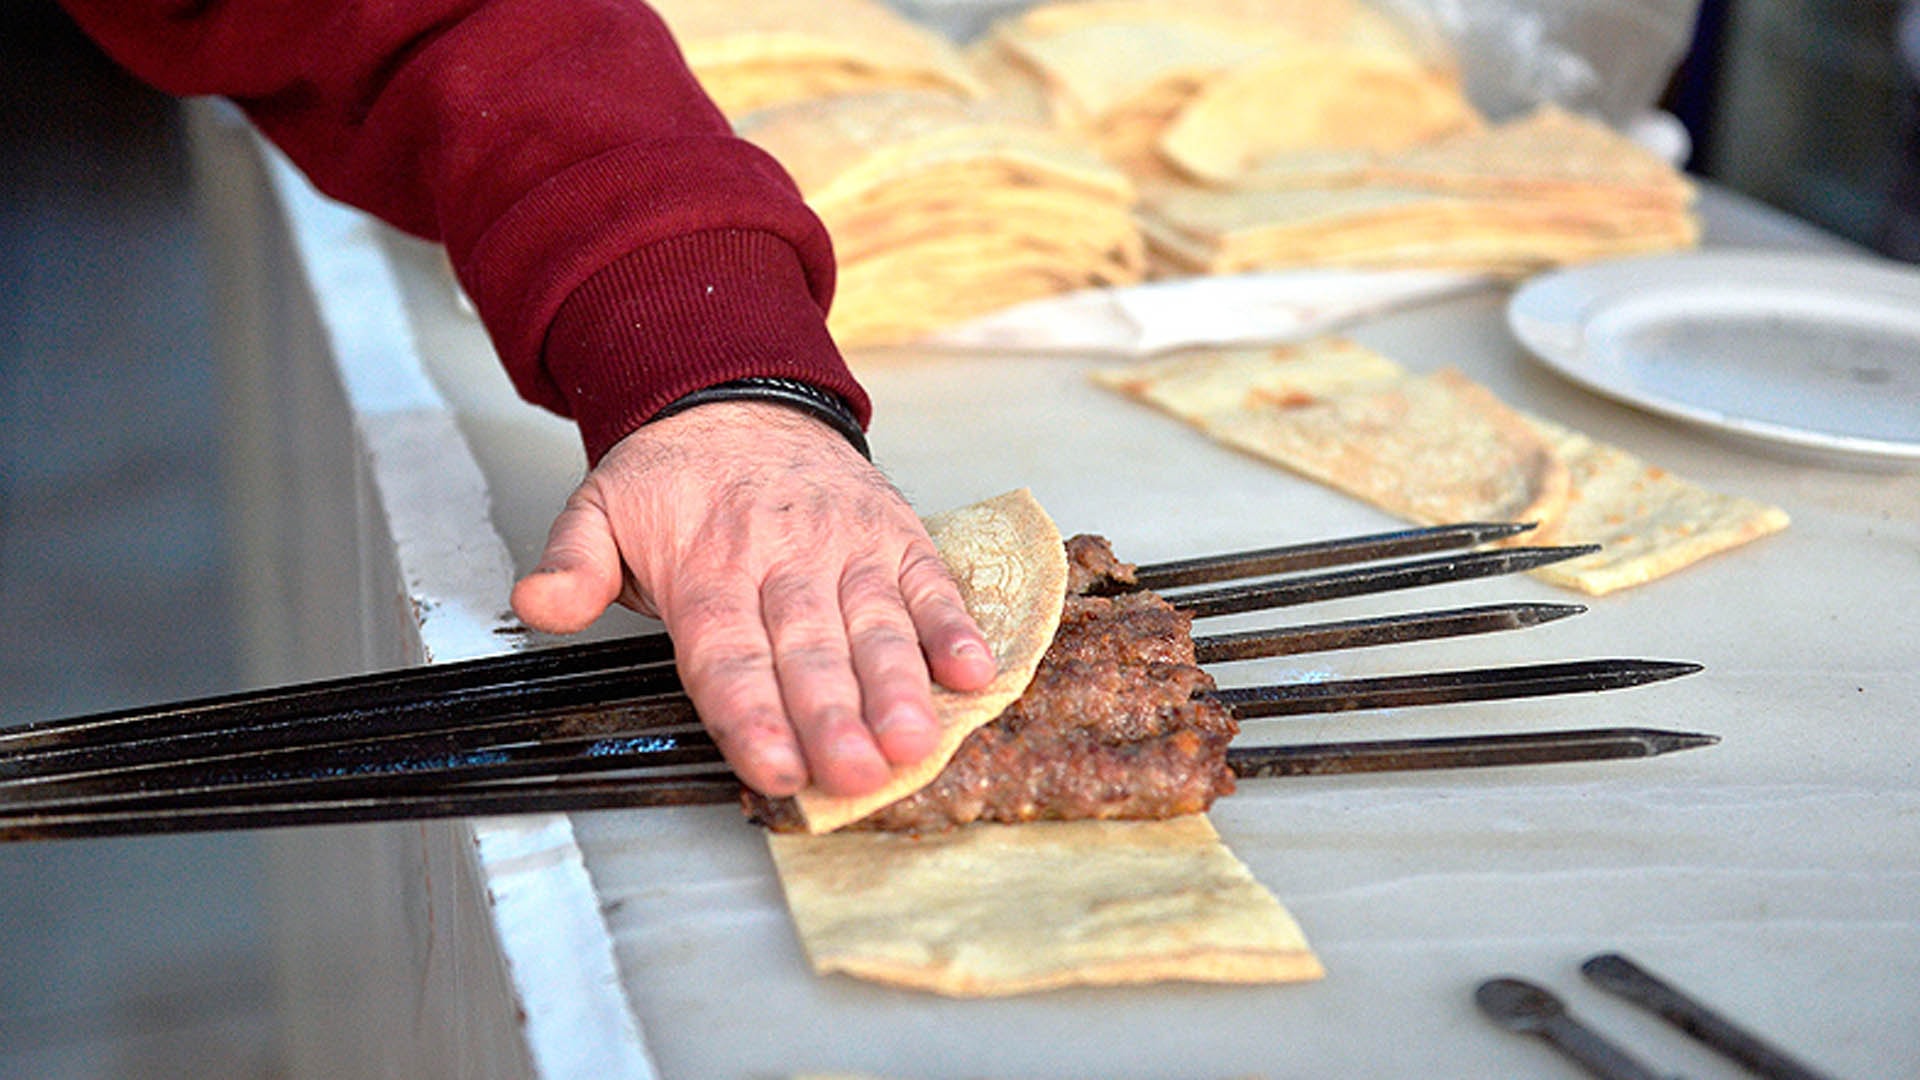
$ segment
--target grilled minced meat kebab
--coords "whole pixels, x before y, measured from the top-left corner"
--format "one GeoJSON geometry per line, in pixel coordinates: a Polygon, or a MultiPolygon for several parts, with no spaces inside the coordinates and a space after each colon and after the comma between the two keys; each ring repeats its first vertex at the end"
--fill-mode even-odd
{"type": "MultiPolygon", "coordinates": [[[[1027,691],[995,720],[966,738],[947,767],[926,787],[848,828],[929,833],[978,820],[1011,823],[1048,819],[1155,819],[1199,812],[1235,788],[1225,753],[1239,726],[1227,710],[1205,695],[1215,683],[1195,662],[1190,618],[1151,592],[1136,589],[1133,565],[1117,561],[1105,539],[1082,535],[1068,539],[1069,584],[1061,624],[1027,691]]],[[[804,825],[791,799],[769,799],[749,791],[742,797],[750,818],[777,831],[800,831],[804,825]]]]}

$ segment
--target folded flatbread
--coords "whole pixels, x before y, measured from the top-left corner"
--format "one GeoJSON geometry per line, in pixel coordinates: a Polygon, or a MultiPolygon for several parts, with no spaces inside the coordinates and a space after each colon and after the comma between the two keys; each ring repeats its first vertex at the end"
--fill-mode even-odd
{"type": "MultiPolygon", "coordinates": [[[[986,43],[970,55],[985,83],[1099,148],[1108,159],[1137,177],[1156,177],[1170,172],[1160,146],[1161,136],[1217,80],[1279,54],[1301,58],[1317,68],[1307,79],[1281,83],[1290,88],[1309,87],[1340,63],[1318,59],[1325,52],[1344,57],[1361,53],[1415,57],[1412,42],[1395,22],[1356,0],[1086,0],[1037,5],[996,25],[986,43]]],[[[1200,138],[1239,142],[1263,128],[1238,126],[1248,108],[1275,123],[1289,123],[1296,100],[1290,97],[1264,113],[1252,98],[1227,105],[1236,122],[1230,132],[1213,122],[1200,138]]],[[[1374,112],[1369,125],[1385,132],[1397,123],[1374,112]]],[[[1348,78],[1341,88],[1360,85],[1348,78]]]]}
{"type": "Polygon", "coordinates": [[[1024,489],[930,518],[926,526],[993,651],[1000,670],[988,687],[964,694],[934,687],[934,711],[943,733],[935,751],[920,763],[896,769],[893,778],[878,791],[859,797],[833,796],[810,786],[795,797],[810,832],[828,832],[859,819],[925,786],[943,769],[967,734],[993,720],[1024,692],[1058,626],[1067,588],[1067,562],[1061,534],[1030,493],[1024,489]]]}
{"type": "Polygon", "coordinates": [[[1091,821],[971,826],[928,837],[885,833],[769,834],[769,843],[796,926],[814,969],[955,996],[1001,996],[1079,985],[1116,985],[1168,980],[1237,983],[1298,981],[1320,977],[1322,969],[1294,919],[1228,850],[1203,814],[1161,821],[1091,821]]]}

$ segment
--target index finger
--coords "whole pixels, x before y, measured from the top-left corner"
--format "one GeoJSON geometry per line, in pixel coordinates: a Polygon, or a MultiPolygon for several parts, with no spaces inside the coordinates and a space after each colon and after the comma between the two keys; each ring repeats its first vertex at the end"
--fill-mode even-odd
{"type": "Polygon", "coordinates": [[[998,665],[983,633],[967,610],[959,588],[929,540],[923,540],[910,545],[902,560],[899,580],[901,594],[920,641],[932,676],[942,685],[957,691],[977,690],[987,685],[997,673],[998,665]]]}

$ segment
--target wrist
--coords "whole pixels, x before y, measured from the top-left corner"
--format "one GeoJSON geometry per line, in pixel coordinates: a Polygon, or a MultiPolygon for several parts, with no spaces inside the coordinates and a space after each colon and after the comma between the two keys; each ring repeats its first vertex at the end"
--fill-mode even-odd
{"type": "Polygon", "coordinates": [[[647,423],[653,423],[701,405],[723,402],[756,402],[783,406],[813,417],[839,433],[864,457],[871,461],[872,455],[859,420],[850,405],[837,394],[802,381],[775,377],[747,377],[696,390],[672,402],[654,414],[647,423]]]}

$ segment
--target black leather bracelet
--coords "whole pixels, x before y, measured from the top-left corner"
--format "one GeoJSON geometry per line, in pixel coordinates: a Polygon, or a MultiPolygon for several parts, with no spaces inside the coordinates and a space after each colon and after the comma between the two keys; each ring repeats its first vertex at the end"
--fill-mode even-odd
{"type": "Polygon", "coordinates": [[[836,394],[804,382],[785,378],[756,376],[744,378],[696,390],[668,404],[653,416],[652,420],[657,421],[702,404],[733,401],[756,401],[782,404],[806,413],[824,422],[844,436],[862,456],[871,461],[871,451],[859,422],[844,400],[836,394]]]}

